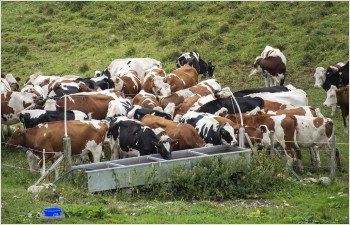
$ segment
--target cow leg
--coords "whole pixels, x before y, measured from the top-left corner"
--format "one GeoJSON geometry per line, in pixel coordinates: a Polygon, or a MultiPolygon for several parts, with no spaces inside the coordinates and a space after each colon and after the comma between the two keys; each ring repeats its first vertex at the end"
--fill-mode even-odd
{"type": "Polygon", "coordinates": [[[310,152],[310,157],[312,165],[317,168],[320,168],[321,164],[319,153],[318,146],[314,146],[309,148],[310,152]]]}
{"type": "Polygon", "coordinates": [[[5,140],[4,127],[3,123],[2,125],[1,123],[1,137],[4,142],[5,140]]]}
{"type": "Polygon", "coordinates": [[[100,162],[101,157],[102,153],[102,144],[98,144],[95,148],[90,149],[91,152],[93,156],[93,162],[100,162]]]}
{"type": "Polygon", "coordinates": [[[296,157],[297,165],[298,167],[300,172],[304,172],[304,168],[302,162],[301,149],[295,149],[296,157]]]}
{"type": "MultiPolygon", "coordinates": [[[[339,150],[336,147],[335,158],[337,165],[338,170],[341,172],[342,172],[342,168],[340,158],[339,150]]],[[[330,145],[326,145],[325,147],[326,153],[327,153],[330,158],[331,156],[332,147],[330,145]]]]}
{"type": "Polygon", "coordinates": [[[337,167],[340,172],[344,171],[342,169],[340,158],[339,150],[336,148],[336,156],[335,154],[336,157],[337,167]]]}
{"type": "Polygon", "coordinates": [[[120,146],[119,144],[119,140],[117,137],[117,140],[111,140],[110,144],[111,158],[110,160],[112,160],[110,161],[118,159],[120,158],[119,153],[120,146]]]}
{"type": "Polygon", "coordinates": [[[348,115],[346,116],[343,115],[344,129],[344,133],[347,134],[348,134],[348,130],[346,122],[348,119],[348,115]]]}
{"type": "Polygon", "coordinates": [[[265,87],[270,87],[270,83],[268,78],[266,76],[264,79],[265,83],[265,87]]]}

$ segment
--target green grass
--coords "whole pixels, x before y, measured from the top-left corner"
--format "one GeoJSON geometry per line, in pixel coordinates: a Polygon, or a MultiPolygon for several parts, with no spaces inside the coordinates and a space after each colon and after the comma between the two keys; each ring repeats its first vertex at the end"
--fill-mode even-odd
{"type": "MultiPolygon", "coordinates": [[[[257,76],[248,78],[255,57],[259,55],[266,45],[280,48],[287,58],[287,71],[286,84],[291,84],[306,91],[309,99],[309,105],[319,107],[326,117],[330,117],[331,110],[321,107],[326,95],[324,90],[313,89],[314,80],[313,74],[316,67],[329,65],[349,59],[349,2],[256,2],[1,2],[1,67],[3,73],[11,73],[22,78],[21,84],[33,73],[40,71],[47,75],[61,75],[74,74],[86,77],[93,77],[94,71],[106,68],[113,59],[129,57],[149,57],[162,61],[167,73],[175,69],[175,61],[181,53],[189,51],[198,51],[204,60],[213,62],[216,66],[216,78],[222,86],[229,86],[233,91],[264,86],[263,78],[257,76]]],[[[195,201],[186,201],[179,196],[175,196],[170,200],[162,200],[158,197],[151,197],[145,192],[129,194],[110,191],[95,194],[87,193],[83,182],[72,185],[66,180],[58,184],[57,191],[65,200],[57,202],[59,197],[48,191],[38,195],[26,193],[26,189],[40,177],[25,170],[12,167],[28,168],[24,151],[1,149],[1,170],[1,223],[40,223],[38,217],[42,212],[43,208],[56,205],[62,206],[67,216],[64,220],[51,223],[345,223],[349,223],[349,197],[337,193],[349,193],[349,137],[343,134],[343,127],[340,111],[333,118],[344,173],[337,173],[335,181],[329,186],[318,184],[305,184],[295,181],[288,181],[283,185],[267,191],[256,190],[257,199],[253,193],[243,199],[237,199],[234,192],[231,198],[220,200],[199,199],[195,201]],[[260,202],[266,201],[265,206],[254,208],[260,202]]],[[[322,169],[315,169],[310,166],[309,152],[305,150],[303,157],[305,172],[300,176],[317,178],[329,175],[329,160],[325,153],[321,151],[322,169]]]]}

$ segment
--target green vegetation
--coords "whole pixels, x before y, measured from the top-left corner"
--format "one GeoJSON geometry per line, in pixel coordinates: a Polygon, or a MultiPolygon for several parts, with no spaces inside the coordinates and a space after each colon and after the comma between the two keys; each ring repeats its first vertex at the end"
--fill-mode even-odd
{"type": "MultiPolygon", "coordinates": [[[[267,45],[280,48],[287,58],[287,71],[286,84],[290,83],[308,92],[309,104],[320,108],[325,117],[330,117],[331,109],[321,108],[326,95],[324,90],[314,89],[313,73],[317,66],[325,66],[349,59],[349,2],[113,2],[1,2],[1,17],[1,67],[3,73],[11,73],[22,78],[22,85],[28,76],[38,71],[48,75],[64,75],[73,74],[92,78],[94,71],[106,68],[113,59],[129,57],[149,57],[162,61],[167,73],[175,69],[175,61],[180,54],[187,51],[198,51],[204,60],[213,62],[216,66],[216,78],[223,86],[229,86],[233,91],[264,86],[262,77],[248,77],[254,60],[267,45]]],[[[234,166],[218,161],[200,163],[191,173],[176,171],[168,184],[134,188],[130,195],[119,191],[108,191],[94,194],[87,193],[83,177],[76,178],[73,184],[67,179],[57,183],[56,193],[47,190],[39,194],[28,194],[26,189],[40,177],[29,173],[24,151],[1,149],[1,167],[1,223],[40,223],[38,217],[45,207],[60,205],[68,218],[51,223],[344,223],[349,224],[349,137],[344,135],[340,111],[333,118],[336,129],[337,147],[340,151],[344,172],[337,174],[335,181],[328,186],[317,183],[308,184],[296,181],[293,176],[285,180],[282,161],[255,156],[249,174],[243,177],[241,185],[236,185],[228,178],[234,166]],[[63,195],[64,200],[57,200],[63,195]]],[[[304,150],[302,159],[306,169],[301,178],[329,176],[329,157],[321,150],[322,169],[311,167],[308,150],[304,150]]]]}

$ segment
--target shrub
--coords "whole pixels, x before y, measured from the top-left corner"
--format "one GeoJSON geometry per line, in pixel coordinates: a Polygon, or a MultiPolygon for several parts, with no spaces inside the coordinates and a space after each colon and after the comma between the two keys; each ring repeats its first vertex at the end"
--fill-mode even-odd
{"type": "Polygon", "coordinates": [[[71,12],[77,12],[82,10],[85,3],[86,2],[78,1],[76,2],[68,2],[69,7],[71,12]]]}
{"type": "Polygon", "coordinates": [[[26,56],[29,51],[29,49],[27,45],[21,45],[18,49],[17,51],[17,55],[20,56],[26,56]]]}
{"type": "Polygon", "coordinates": [[[219,34],[221,34],[229,32],[229,26],[226,22],[225,24],[221,25],[217,32],[219,34]]]}
{"type": "Polygon", "coordinates": [[[284,178],[284,174],[285,162],[272,157],[268,157],[264,154],[256,154],[252,156],[251,164],[244,164],[244,160],[234,160],[221,157],[209,158],[198,160],[191,170],[186,167],[179,167],[174,169],[172,173],[168,176],[168,182],[164,183],[150,184],[144,186],[143,191],[147,191],[149,196],[169,200],[183,199],[186,200],[216,200],[231,199],[237,197],[245,197],[250,195],[263,193],[272,189],[280,189],[286,182],[284,178]]]}
{"type": "Polygon", "coordinates": [[[261,22],[259,28],[259,29],[264,30],[268,30],[272,29],[273,30],[277,28],[274,24],[266,20],[265,20],[261,22]]]}
{"type": "Polygon", "coordinates": [[[134,56],[136,52],[136,48],[132,46],[128,48],[125,53],[125,57],[130,57],[134,56]]]}
{"type": "Polygon", "coordinates": [[[88,67],[87,63],[84,63],[83,65],[79,67],[79,72],[84,73],[88,71],[89,69],[89,65],[88,67]]]}

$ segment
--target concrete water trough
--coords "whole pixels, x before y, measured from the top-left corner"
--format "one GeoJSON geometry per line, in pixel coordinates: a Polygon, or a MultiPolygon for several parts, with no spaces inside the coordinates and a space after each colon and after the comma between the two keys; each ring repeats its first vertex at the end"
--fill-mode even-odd
{"type": "Polygon", "coordinates": [[[219,156],[232,159],[233,163],[237,160],[242,161],[248,164],[250,161],[251,149],[242,148],[235,146],[220,145],[218,146],[206,147],[172,152],[172,160],[165,160],[158,154],[116,160],[104,162],[81,165],[73,167],[72,169],[83,169],[87,172],[88,191],[93,192],[143,185],[147,183],[162,182],[166,181],[169,175],[174,169],[179,167],[191,169],[195,164],[197,160],[204,158],[213,158],[219,156]]]}

